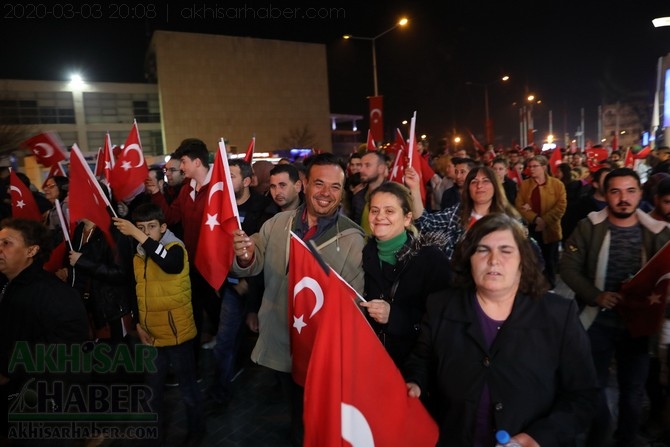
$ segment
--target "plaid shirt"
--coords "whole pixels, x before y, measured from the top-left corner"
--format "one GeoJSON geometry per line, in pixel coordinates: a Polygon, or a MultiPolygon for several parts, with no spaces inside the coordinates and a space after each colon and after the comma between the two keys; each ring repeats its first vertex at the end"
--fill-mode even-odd
{"type": "Polygon", "coordinates": [[[462,207],[458,204],[434,213],[424,212],[420,217],[415,220],[416,227],[423,233],[440,231],[445,233],[447,237],[447,241],[442,248],[451,261],[456,243],[460,240],[465,230],[462,224],[460,215],[462,207]]]}

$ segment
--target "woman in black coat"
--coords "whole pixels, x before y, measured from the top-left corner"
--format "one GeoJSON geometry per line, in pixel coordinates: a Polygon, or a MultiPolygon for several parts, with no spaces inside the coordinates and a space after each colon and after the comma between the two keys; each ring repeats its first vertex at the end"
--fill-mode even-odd
{"type": "Polygon", "coordinates": [[[412,230],[411,196],[408,189],[399,183],[386,182],[370,195],[369,218],[372,234],[363,251],[363,266],[365,273],[365,302],[360,305],[366,309],[369,321],[396,365],[400,367],[410,352],[419,332],[421,318],[425,308],[425,299],[431,293],[448,287],[451,276],[448,258],[441,248],[446,240],[442,233],[433,233],[417,236],[412,230]]]}

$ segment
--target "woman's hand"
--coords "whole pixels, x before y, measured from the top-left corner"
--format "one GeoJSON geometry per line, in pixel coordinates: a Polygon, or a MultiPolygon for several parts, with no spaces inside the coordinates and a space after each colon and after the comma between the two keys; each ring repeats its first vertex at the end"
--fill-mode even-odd
{"type": "Polygon", "coordinates": [[[82,253],[71,250],[69,253],[69,262],[71,266],[75,266],[75,265],[80,257],[81,257],[82,253]]]}
{"type": "Polygon", "coordinates": [[[417,384],[412,382],[407,382],[406,385],[408,392],[408,396],[410,397],[419,398],[421,394],[421,389],[417,384]]]}
{"type": "Polygon", "coordinates": [[[367,309],[369,316],[378,323],[383,324],[388,323],[390,312],[390,304],[386,301],[379,299],[376,299],[365,302],[360,302],[359,305],[367,309]]]}

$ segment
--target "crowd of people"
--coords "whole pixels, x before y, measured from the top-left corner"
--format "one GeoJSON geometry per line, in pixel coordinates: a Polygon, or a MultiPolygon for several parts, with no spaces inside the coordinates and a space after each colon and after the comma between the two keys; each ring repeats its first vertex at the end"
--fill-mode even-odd
{"type": "Polygon", "coordinates": [[[440,428],[438,446],[495,446],[495,432],[504,429],[521,446],[638,446],[655,439],[670,444],[669,358],[670,311],[659,314],[658,328],[643,337],[631,332],[622,285],[670,241],[670,149],[660,147],[650,158],[649,173],[623,167],[622,152],[615,150],[596,166],[581,153],[565,153],[556,167],[534,147],[477,153],[429,151],[422,142],[421,169],[406,167],[403,184],[388,180],[393,155],[383,150],[355,152],[346,161],[327,153],[276,163],[230,160],[230,177],[242,227],[233,234],[234,259],[224,284],[216,291],[202,276],[194,262],[210,186],[210,153],[204,141],[191,137],[183,141],[163,167],[150,170],[144,190],[128,203],[117,203],[110,238],[89,219],[69,222],[67,176],[50,176],[43,184],[42,222],[12,218],[5,203],[0,230],[0,397],[3,402],[2,437],[12,440],[8,419],[29,380],[57,380],[51,372],[15,368],[17,346],[105,346],[112,359],[128,347],[151,346],[151,367],[139,370],[131,365],[86,377],[66,377],[71,386],[126,383],[146,385],[149,409],[158,416],[156,437],[143,440],[147,445],[161,445],[166,437],[164,391],[167,381],[177,381],[186,411],[186,445],[202,445],[206,430],[206,411],[226,412],[237,391],[232,382],[246,358],[273,372],[290,408],[290,443],[302,446],[304,386],[292,374],[288,302],[289,234],[313,243],[323,260],[363,297],[360,306],[371,327],[406,380],[408,396],[420,398],[440,428]],[[69,249],[54,259],[50,252],[63,241],[62,225],[75,225],[69,249]],[[203,371],[202,348],[213,349],[213,370],[203,371]],[[616,405],[605,392],[614,376],[619,387],[616,405]],[[574,292],[574,297],[554,293],[560,280],[574,292]],[[204,395],[199,382],[204,374],[213,378],[204,395]],[[248,351],[243,339],[251,333],[256,345],[248,351]]]}

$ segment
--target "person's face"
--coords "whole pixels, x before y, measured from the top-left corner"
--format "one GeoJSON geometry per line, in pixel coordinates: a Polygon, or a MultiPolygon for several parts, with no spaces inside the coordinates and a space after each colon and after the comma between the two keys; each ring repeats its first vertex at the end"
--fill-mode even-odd
{"type": "Polygon", "coordinates": [[[184,178],[184,174],[180,171],[180,160],[172,159],[165,165],[165,173],[167,181],[170,186],[176,186],[182,183],[184,178]]]}
{"type": "Polygon", "coordinates": [[[378,240],[383,241],[389,240],[401,234],[410,225],[412,216],[411,211],[404,215],[399,199],[392,193],[381,192],[373,195],[370,204],[368,217],[372,233],[378,240]]]}
{"type": "Polygon", "coordinates": [[[504,180],[505,174],[506,176],[508,170],[507,169],[503,163],[494,163],[492,167],[497,177],[502,181],[504,180]]]}
{"type": "Polygon", "coordinates": [[[273,201],[282,209],[290,207],[293,208],[293,205],[297,205],[299,198],[299,194],[301,187],[301,183],[299,179],[295,184],[291,180],[288,173],[284,172],[279,173],[270,176],[270,191],[273,201]]]}
{"type": "Polygon", "coordinates": [[[470,196],[475,204],[490,204],[492,201],[494,193],[494,186],[490,179],[483,173],[479,172],[472,180],[468,186],[468,191],[470,196]]]}
{"type": "Polygon", "coordinates": [[[154,219],[149,221],[140,222],[136,222],[137,228],[150,238],[156,241],[160,241],[163,235],[167,229],[167,224],[160,224],[158,220],[154,219]]]}
{"type": "Polygon", "coordinates": [[[638,206],[642,196],[642,192],[636,179],[630,176],[623,176],[611,178],[607,186],[607,190],[605,193],[605,197],[610,213],[616,217],[622,219],[629,217],[634,213],[638,206]]]}
{"type": "Polygon", "coordinates": [[[237,199],[243,197],[245,189],[249,187],[251,180],[250,178],[243,178],[239,166],[230,166],[230,175],[233,187],[233,190],[237,199]]]}
{"type": "Polygon", "coordinates": [[[53,178],[49,178],[45,183],[43,188],[45,197],[51,202],[54,203],[59,197],[59,190],[55,181],[53,178]]]}
{"type": "Polygon", "coordinates": [[[665,161],[669,159],[670,157],[670,151],[664,150],[658,152],[657,157],[659,160],[660,161],[665,161]]]}
{"type": "Polygon", "coordinates": [[[531,158],[535,155],[533,151],[525,151],[525,149],[522,153],[525,160],[527,160],[531,158]]]}
{"type": "Polygon", "coordinates": [[[348,167],[351,174],[354,174],[360,172],[362,164],[361,158],[353,158],[349,160],[349,165],[348,167]]]}
{"type": "Polygon", "coordinates": [[[517,153],[510,153],[509,156],[509,161],[511,166],[514,166],[519,160],[519,154],[517,153]]]}
{"type": "Polygon", "coordinates": [[[518,287],[521,276],[521,258],[519,249],[511,230],[499,230],[490,233],[482,238],[470,260],[473,279],[478,290],[497,293],[515,292],[518,287]]]}
{"type": "Polygon", "coordinates": [[[537,161],[533,160],[530,160],[527,166],[529,167],[530,177],[536,179],[540,179],[544,178],[545,174],[545,166],[544,166],[537,161]]]}
{"type": "Polygon", "coordinates": [[[670,195],[660,196],[656,195],[654,199],[655,201],[655,207],[656,213],[663,217],[666,222],[670,222],[670,195]]]}
{"type": "Polygon", "coordinates": [[[573,154],[571,161],[571,163],[572,167],[581,166],[582,164],[582,159],[581,155],[575,154],[573,154]]]}
{"type": "Polygon", "coordinates": [[[384,169],[383,163],[381,163],[378,156],[374,154],[367,154],[361,158],[362,163],[360,171],[361,181],[367,183],[371,183],[377,181],[380,175],[383,175],[384,169]]]}
{"type": "Polygon", "coordinates": [[[344,180],[345,176],[343,170],[338,165],[316,165],[311,167],[309,179],[307,181],[305,191],[305,196],[307,212],[313,216],[320,217],[330,216],[336,213],[341,201],[344,187],[344,180]]]}
{"type": "Polygon", "coordinates": [[[0,272],[4,274],[7,278],[11,280],[32,263],[34,257],[40,248],[36,245],[27,246],[21,232],[17,230],[9,228],[3,228],[0,232],[0,272]]]}
{"type": "Polygon", "coordinates": [[[469,167],[467,163],[460,163],[455,165],[454,174],[455,174],[454,178],[454,182],[458,188],[462,188],[464,184],[467,175],[469,171],[469,167]]]}
{"type": "Polygon", "coordinates": [[[196,173],[198,168],[201,164],[199,159],[192,160],[187,156],[182,156],[180,160],[180,164],[179,169],[183,172],[185,177],[191,179],[195,178],[196,173]]]}

